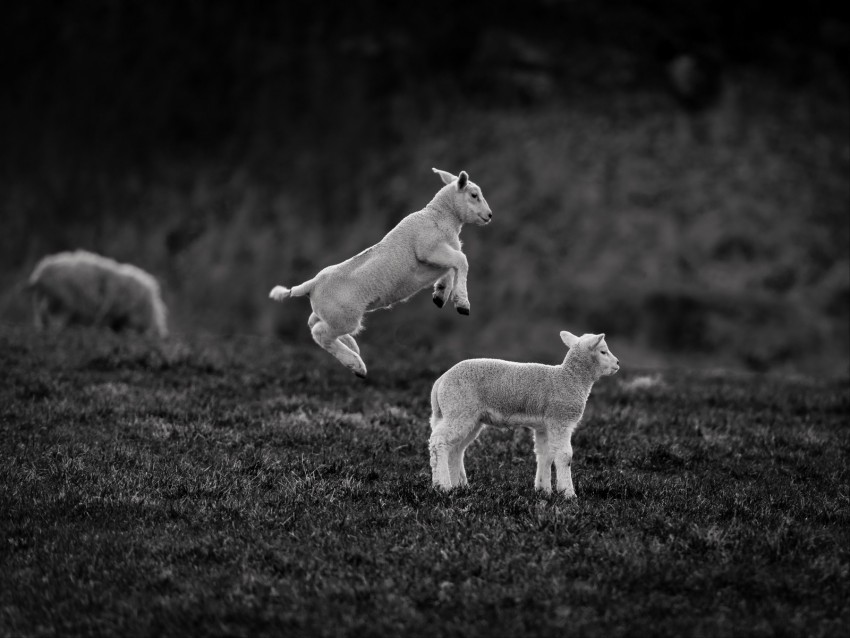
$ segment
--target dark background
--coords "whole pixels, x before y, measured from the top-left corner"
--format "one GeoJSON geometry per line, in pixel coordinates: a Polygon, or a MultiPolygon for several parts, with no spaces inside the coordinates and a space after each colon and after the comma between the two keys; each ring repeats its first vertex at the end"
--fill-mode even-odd
{"type": "Polygon", "coordinates": [[[389,350],[556,361],[562,354],[556,331],[607,332],[609,343],[626,365],[720,365],[772,371],[846,375],[850,358],[850,122],[847,79],[850,19],[840,3],[812,1],[786,8],[749,0],[680,3],[670,2],[284,2],[266,6],[225,2],[35,1],[4,4],[0,21],[0,216],[0,320],[11,323],[30,321],[21,282],[44,253],[81,247],[137,264],[161,279],[174,333],[278,335],[291,343],[310,340],[304,299],[277,306],[266,299],[273,284],[292,285],[374,243],[404,215],[422,207],[442,184],[430,169],[465,170],[483,189],[496,218],[488,228],[467,228],[462,235],[470,262],[471,318],[435,308],[425,293],[391,312],[371,315],[361,342],[367,362],[389,350]]]}

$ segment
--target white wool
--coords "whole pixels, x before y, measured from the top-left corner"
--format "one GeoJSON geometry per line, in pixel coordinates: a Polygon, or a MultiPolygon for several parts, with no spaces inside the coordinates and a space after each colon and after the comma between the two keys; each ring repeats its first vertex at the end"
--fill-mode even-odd
{"type": "Polygon", "coordinates": [[[270,293],[270,298],[279,301],[308,294],[313,311],[308,321],[314,341],[359,376],[366,376],[366,369],[353,336],[361,330],[363,314],[405,301],[422,289],[434,286],[433,300],[441,308],[446,300],[452,300],[459,313],[469,315],[470,309],[467,288],[468,261],[461,249],[459,234],[463,225],[467,223],[482,225],[489,223],[492,213],[479,187],[469,180],[465,170],[458,176],[433,168],[445,185],[422,210],[409,214],[378,243],[345,261],[325,268],[310,280],[291,288],[276,285],[270,293]]]}
{"type": "Polygon", "coordinates": [[[532,363],[517,363],[494,359],[474,359],[461,361],[436,380],[431,393],[432,414],[431,423],[432,432],[429,444],[433,484],[445,490],[467,484],[464,462],[464,451],[477,437],[486,425],[524,427],[534,430],[537,458],[536,489],[551,493],[551,467],[554,462],[557,475],[557,488],[568,497],[575,496],[570,469],[572,456],[571,436],[582,416],[593,384],[603,376],[613,374],[619,370],[619,361],[608,349],[604,334],[597,335],[587,334],[579,338],[564,330],[560,335],[569,350],[562,364],[555,366],[532,363]]]}
{"type": "Polygon", "coordinates": [[[159,284],[153,276],[133,265],[119,263],[109,258],[82,250],[64,252],[44,257],[36,266],[27,283],[33,294],[34,321],[37,328],[41,329],[49,325],[63,327],[72,323],[121,329],[126,328],[163,337],[167,335],[166,317],[167,311],[161,297],[159,284]]]}

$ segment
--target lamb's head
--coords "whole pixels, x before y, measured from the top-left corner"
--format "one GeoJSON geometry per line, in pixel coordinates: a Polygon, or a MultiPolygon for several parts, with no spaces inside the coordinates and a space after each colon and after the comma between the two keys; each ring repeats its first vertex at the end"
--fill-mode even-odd
{"type": "Polygon", "coordinates": [[[452,208],[462,223],[472,223],[478,225],[487,225],[491,220],[493,215],[489,206],[484,197],[480,187],[476,184],[469,180],[467,172],[462,171],[457,177],[448,172],[433,168],[432,170],[439,175],[446,186],[441,189],[439,195],[450,202],[452,208]]]}
{"type": "Polygon", "coordinates": [[[560,335],[563,342],[570,350],[568,357],[583,363],[586,368],[590,370],[595,380],[604,376],[612,375],[619,370],[619,361],[610,350],[605,341],[605,334],[588,334],[578,337],[567,331],[562,331],[560,335]]]}

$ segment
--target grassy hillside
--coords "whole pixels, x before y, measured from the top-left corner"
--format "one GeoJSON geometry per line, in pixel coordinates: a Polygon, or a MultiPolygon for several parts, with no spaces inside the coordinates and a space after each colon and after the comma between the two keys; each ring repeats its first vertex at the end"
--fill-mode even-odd
{"type": "MultiPolygon", "coordinates": [[[[531,490],[535,466],[529,434],[489,429],[467,455],[471,487],[448,496],[431,490],[426,443],[429,385],[452,360],[409,348],[369,352],[370,379],[357,380],[316,347],[292,348],[266,338],[179,338],[160,345],[80,331],[46,337],[6,325],[0,329],[4,381],[0,388],[0,635],[282,635],[295,636],[496,635],[761,635],[838,636],[850,626],[850,509],[848,479],[850,394],[846,381],[822,382],[790,377],[666,370],[649,375],[633,366],[597,384],[574,442],[577,501],[540,497],[531,490]]],[[[563,355],[554,334],[546,361],[555,362],[563,355]]]]}

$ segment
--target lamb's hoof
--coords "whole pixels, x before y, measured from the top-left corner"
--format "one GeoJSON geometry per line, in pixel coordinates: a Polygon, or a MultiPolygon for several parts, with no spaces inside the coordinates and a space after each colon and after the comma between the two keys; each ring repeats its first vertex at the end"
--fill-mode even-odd
{"type": "Polygon", "coordinates": [[[470,313],[470,308],[466,307],[457,307],[456,309],[459,314],[468,316],[470,313]]]}
{"type": "Polygon", "coordinates": [[[445,302],[444,299],[435,295],[435,296],[432,297],[434,303],[438,308],[442,308],[443,307],[445,302]]]}

